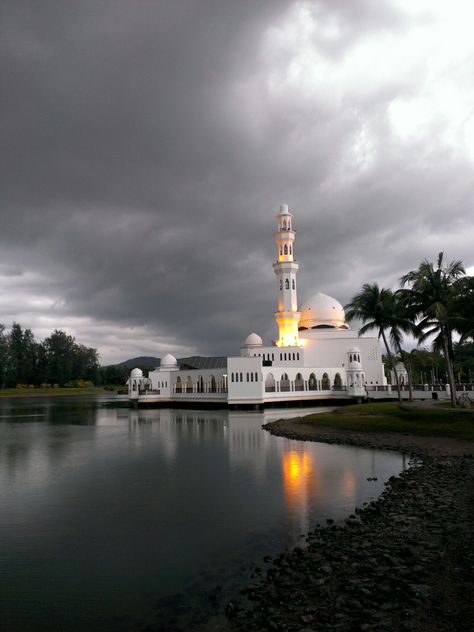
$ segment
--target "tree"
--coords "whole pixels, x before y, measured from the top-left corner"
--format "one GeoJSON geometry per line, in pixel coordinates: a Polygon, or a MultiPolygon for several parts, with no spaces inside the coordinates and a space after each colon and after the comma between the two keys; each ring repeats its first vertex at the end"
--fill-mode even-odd
{"type": "Polygon", "coordinates": [[[417,269],[409,272],[401,278],[402,285],[410,287],[400,292],[400,296],[412,318],[418,318],[416,329],[419,343],[431,336],[435,336],[433,345],[435,349],[442,348],[446,361],[452,406],[456,406],[456,392],[453,367],[453,352],[452,331],[459,320],[455,310],[457,294],[456,283],[466,273],[461,261],[455,261],[445,264],[443,260],[443,252],[438,255],[436,266],[432,263],[425,259],[417,269]]]}
{"type": "Polygon", "coordinates": [[[388,331],[391,342],[397,350],[401,348],[402,337],[401,330],[404,319],[401,318],[400,313],[394,293],[389,289],[379,288],[378,283],[364,284],[360,293],[355,295],[345,307],[347,320],[359,319],[364,323],[359,332],[359,336],[373,329],[378,329],[378,338],[382,337],[390,364],[395,377],[398,400],[401,401],[399,378],[396,369],[394,357],[387,340],[386,331],[388,331]]]}
{"type": "Polygon", "coordinates": [[[16,386],[16,384],[29,384],[33,383],[35,374],[35,365],[36,345],[32,331],[29,329],[23,329],[19,323],[13,323],[12,327],[7,337],[6,383],[10,386],[16,386]]]}
{"type": "Polygon", "coordinates": [[[465,341],[454,344],[454,368],[455,374],[458,374],[459,382],[466,381],[471,382],[474,375],[474,342],[465,341]]]}
{"type": "Polygon", "coordinates": [[[435,351],[430,351],[425,348],[416,348],[411,350],[409,355],[410,357],[409,362],[412,367],[414,377],[419,384],[424,384],[428,382],[431,376],[433,383],[435,382],[437,376],[446,374],[446,367],[443,355],[435,351]]]}
{"type": "Polygon", "coordinates": [[[469,340],[474,341],[474,277],[470,276],[459,278],[454,284],[454,294],[452,308],[454,313],[453,326],[461,336],[460,343],[469,340]]]}
{"type": "Polygon", "coordinates": [[[8,342],[7,337],[5,333],[5,326],[0,323],[0,388],[4,388],[7,378],[8,349],[8,342]]]}
{"type": "Polygon", "coordinates": [[[48,382],[63,385],[65,382],[82,377],[74,374],[74,350],[75,342],[73,337],[60,330],[56,330],[43,342],[48,370],[48,382]]]}

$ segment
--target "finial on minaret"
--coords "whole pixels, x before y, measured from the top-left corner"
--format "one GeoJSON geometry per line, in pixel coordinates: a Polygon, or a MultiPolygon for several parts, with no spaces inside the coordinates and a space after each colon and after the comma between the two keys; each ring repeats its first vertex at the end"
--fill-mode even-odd
{"type": "Polygon", "coordinates": [[[294,259],[294,249],[295,233],[292,227],[292,221],[293,215],[286,204],[281,204],[277,219],[277,230],[274,234],[277,251],[277,262],[272,265],[278,279],[279,289],[278,309],[275,313],[275,317],[279,331],[277,346],[298,346],[300,342],[298,336],[298,324],[300,316],[297,306],[296,276],[300,265],[294,259]]]}

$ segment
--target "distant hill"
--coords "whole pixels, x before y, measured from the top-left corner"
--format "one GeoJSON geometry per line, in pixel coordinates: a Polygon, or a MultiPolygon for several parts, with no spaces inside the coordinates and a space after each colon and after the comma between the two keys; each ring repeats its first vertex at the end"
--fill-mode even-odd
{"type": "MultiPolygon", "coordinates": [[[[178,364],[181,369],[204,369],[225,368],[227,365],[227,358],[223,356],[213,357],[192,356],[178,359],[178,364]]],[[[149,356],[140,356],[129,359],[115,365],[108,365],[111,366],[126,367],[131,369],[138,366],[160,367],[161,362],[160,358],[149,356]]]]}
{"type": "Polygon", "coordinates": [[[127,367],[131,369],[139,365],[151,366],[156,367],[160,366],[161,361],[160,358],[155,357],[151,356],[140,356],[134,358],[128,359],[124,361],[110,366],[123,366],[127,367]]]}

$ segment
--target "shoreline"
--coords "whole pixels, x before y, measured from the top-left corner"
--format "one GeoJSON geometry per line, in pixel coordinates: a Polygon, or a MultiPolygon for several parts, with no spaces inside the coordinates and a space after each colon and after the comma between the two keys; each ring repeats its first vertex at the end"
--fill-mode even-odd
{"type": "Polygon", "coordinates": [[[356,432],[311,425],[302,418],[288,420],[280,419],[262,426],[276,436],[305,441],[317,441],[399,451],[413,458],[411,467],[396,477],[391,477],[379,498],[359,508],[340,525],[329,520],[306,535],[307,548],[284,552],[276,558],[261,581],[242,589],[245,603],[231,602],[225,607],[229,623],[226,629],[240,631],[285,630],[299,632],[370,630],[416,632],[469,632],[474,615],[474,442],[438,437],[394,433],[356,432]]]}
{"type": "Polygon", "coordinates": [[[82,389],[78,388],[65,388],[59,387],[55,389],[46,389],[36,388],[20,390],[14,389],[8,389],[0,390],[0,399],[19,399],[23,398],[27,399],[35,397],[61,397],[72,396],[95,395],[116,395],[116,391],[109,391],[105,390],[100,387],[94,388],[86,388],[82,389]]]}
{"type": "Polygon", "coordinates": [[[413,457],[442,457],[470,455],[474,457],[474,442],[448,437],[389,432],[370,432],[335,429],[330,426],[313,425],[302,417],[288,419],[279,419],[265,424],[261,427],[276,436],[303,441],[312,441],[332,444],[351,445],[368,448],[394,450],[398,451],[413,457]]]}

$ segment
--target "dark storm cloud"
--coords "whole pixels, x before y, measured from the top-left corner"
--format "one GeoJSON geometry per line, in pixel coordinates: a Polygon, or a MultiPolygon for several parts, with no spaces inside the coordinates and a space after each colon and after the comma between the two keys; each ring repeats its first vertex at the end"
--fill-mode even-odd
{"type": "Polygon", "coordinates": [[[429,130],[414,139],[400,139],[394,132],[389,110],[394,103],[415,97],[425,84],[425,58],[414,54],[415,62],[376,59],[392,43],[406,46],[412,28],[437,22],[427,11],[410,16],[395,3],[353,2],[205,1],[84,1],[76,2],[3,2],[2,7],[2,52],[4,179],[2,184],[0,282],[7,301],[0,302],[0,322],[15,318],[41,332],[50,324],[67,327],[104,351],[104,359],[117,359],[131,351],[191,350],[203,353],[232,353],[252,329],[270,337],[274,332],[275,281],[272,270],[274,214],[282,201],[296,211],[298,257],[302,260],[299,300],[318,290],[329,292],[345,303],[366,279],[392,284],[407,269],[444,248],[454,257],[466,257],[470,250],[463,219],[472,191],[469,159],[429,130]],[[121,351],[111,348],[122,337],[121,351]],[[373,58],[363,48],[372,46],[373,58]]]}

